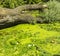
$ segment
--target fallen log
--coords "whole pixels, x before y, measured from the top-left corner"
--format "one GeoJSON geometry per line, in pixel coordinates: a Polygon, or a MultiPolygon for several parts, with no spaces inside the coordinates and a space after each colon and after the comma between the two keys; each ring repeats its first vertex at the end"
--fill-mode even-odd
{"type": "Polygon", "coordinates": [[[29,10],[37,10],[47,8],[47,5],[35,4],[31,5],[23,5],[13,9],[4,8],[0,8],[0,16],[13,15],[21,14],[22,11],[29,10]]]}
{"type": "MultiPolygon", "coordinates": [[[[0,9],[0,29],[7,27],[13,26],[20,23],[32,23],[39,22],[37,21],[39,20],[31,15],[27,14],[23,14],[20,12],[27,10],[37,10],[42,9],[48,7],[45,5],[33,4],[35,5],[28,5],[20,6],[14,9],[1,8],[0,9]]],[[[40,18],[39,21],[40,23],[40,18]]]]}
{"type": "Polygon", "coordinates": [[[0,19],[0,29],[1,29],[9,27],[14,26],[18,24],[22,24],[26,23],[31,24],[40,23],[44,21],[40,19],[42,18],[38,18],[31,16],[33,15],[26,14],[28,15],[24,14],[20,14],[22,15],[10,16],[9,15],[5,17],[2,19],[0,19]]]}

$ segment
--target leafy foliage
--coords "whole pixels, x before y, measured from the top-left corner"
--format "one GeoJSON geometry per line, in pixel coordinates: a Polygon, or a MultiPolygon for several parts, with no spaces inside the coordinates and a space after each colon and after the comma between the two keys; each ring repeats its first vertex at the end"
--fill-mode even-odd
{"type": "Polygon", "coordinates": [[[24,4],[24,1],[22,0],[0,0],[0,6],[10,8],[15,8],[17,6],[24,4]]]}
{"type": "Polygon", "coordinates": [[[26,4],[30,4],[37,3],[41,2],[43,0],[0,0],[0,5],[1,7],[14,8],[20,5],[26,4]]]}
{"type": "Polygon", "coordinates": [[[25,0],[26,2],[26,4],[32,4],[41,2],[43,0],[25,0]]]}
{"type": "Polygon", "coordinates": [[[56,1],[50,1],[46,4],[48,5],[48,9],[46,9],[43,15],[41,16],[43,16],[45,21],[48,22],[53,22],[60,21],[60,3],[56,1]]]}
{"type": "Polygon", "coordinates": [[[1,7],[14,8],[20,5],[27,4],[34,4],[42,2],[46,2],[50,0],[0,0],[0,5],[1,7]]]}

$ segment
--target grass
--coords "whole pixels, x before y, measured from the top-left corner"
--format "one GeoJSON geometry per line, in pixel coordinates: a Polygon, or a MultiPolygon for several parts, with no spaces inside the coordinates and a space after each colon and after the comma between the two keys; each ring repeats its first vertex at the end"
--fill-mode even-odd
{"type": "Polygon", "coordinates": [[[0,56],[56,56],[60,55],[60,23],[56,23],[52,24],[37,24],[33,25],[29,24],[22,24],[12,27],[1,30],[0,31],[0,56]]]}

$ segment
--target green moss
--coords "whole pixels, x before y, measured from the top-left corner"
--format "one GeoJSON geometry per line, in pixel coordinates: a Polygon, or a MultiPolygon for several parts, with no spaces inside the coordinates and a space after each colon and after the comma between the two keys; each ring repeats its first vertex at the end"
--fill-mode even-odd
{"type": "Polygon", "coordinates": [[[59,50],[60,46],[60,43],[59,45],[60,41],[60,31],[54,29],[56,28],[56,29],[60,28],[60,23],[55,23],[53,24],[37,24],[33,25],[29,24],[22,24],[12,27],[1,30],[0,31],[0,56],[37,56],[35,55],[40,56],[52,56],[56,54],[59,54],[60,52],[60,48],[59,50]]]}

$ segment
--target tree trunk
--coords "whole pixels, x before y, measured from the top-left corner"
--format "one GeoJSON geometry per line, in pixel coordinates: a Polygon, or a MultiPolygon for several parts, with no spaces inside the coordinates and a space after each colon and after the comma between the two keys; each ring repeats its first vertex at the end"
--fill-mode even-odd
{"type": "MultiPolygon", "coordinates": [[[[31,23],[38,22],[38,19],[33,17],[32,15],[24,14],[20,13],[23,11],[28,10],[37,10],[42,9],[48,7],[45,5],[33,4],[35,5],[28,5],[20,6],[14,9],[1,8],[0,9],[0,29],[7,27],[13,26],[20,23],[31,23]]],[[[39,21],[40,23],[40,20],[39,21]]]]}
{"type": "Polygon", "coordinates": [[[1,8],[0,9],[0,16],[13,15],[21,14],[22,11],[29,10],[37,10],[47,8],[47,5],[35,4],[31,5],[23,5],[13,9],[1,8]]]}

